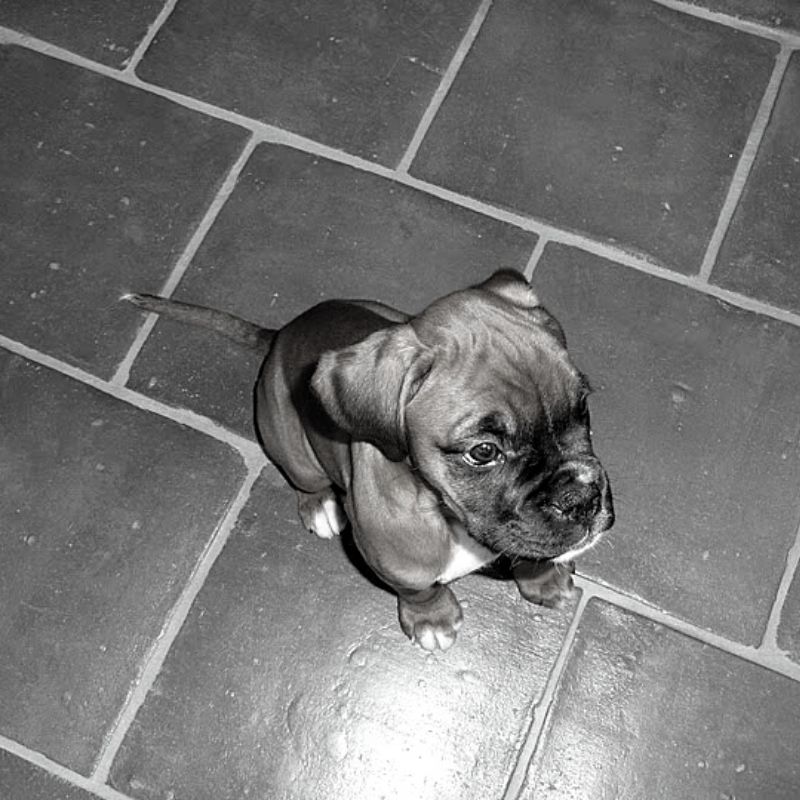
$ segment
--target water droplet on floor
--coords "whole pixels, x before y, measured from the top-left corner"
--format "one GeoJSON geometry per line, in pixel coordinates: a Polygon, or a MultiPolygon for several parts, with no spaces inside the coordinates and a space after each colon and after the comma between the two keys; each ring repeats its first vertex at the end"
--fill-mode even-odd
{"type": "Polygon", "coordinates": [[[340,731],[336,731],[328,734],[326,738],[326,749],[329,755],[336,761],[341,761],[348,755],[348,746],[346,737],[344,733],[340,731]]]}
{"type": "Polygon", "coordinates": [[[689,387],[681,384],[676,384],[672,386],[671,397],[672,403],[678,405],[684,403],[688,398],[690,391],[689,387]]]}
{"type": "Polygon", "coordinates": [[[357,667],[364,667],[366,666],[369,654],[363,647],[356,647],[350,654],[348,658],[349,663],[357,667]]]}

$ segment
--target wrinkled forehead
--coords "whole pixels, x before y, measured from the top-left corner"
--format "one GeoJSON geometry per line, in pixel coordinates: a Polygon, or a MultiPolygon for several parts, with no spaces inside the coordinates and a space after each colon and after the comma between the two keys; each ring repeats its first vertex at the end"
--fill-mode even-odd
{"type": "Polygon", "coordinates": [[[579,395],[588,390],[585,378],[572,363],[565,349],[548,333],[536,325],[487,326],[479,323],[454,332],[441,332],[432,371],[412,405],[436,427],[446,426],[457,436],[471,428],[495,426],[512,430],[535,425],[542,419],[568,415],[579,395]]]}
{"type": "Polygon", "coordinates": [[[509,383],[527,386],[534,381],[545,393],[550,388],[559,393],[579,386],[583,378],[572,362],[564,346],[536,320],[527,309],[514,308],[502,303],[488,301],[481,298],[470,303],[463,302],[457,313],[445,306],[442,313],[423,329],[421,339],[434,350],[436,363],[455,377],[459,375],[472,380],[485,376],[487,380],[503,380],[509,383]]]}

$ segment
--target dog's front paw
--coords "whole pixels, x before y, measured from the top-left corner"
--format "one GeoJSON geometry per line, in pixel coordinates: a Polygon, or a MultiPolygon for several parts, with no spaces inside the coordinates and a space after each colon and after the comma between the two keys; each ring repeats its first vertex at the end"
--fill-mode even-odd
{"type": "Polygon", "coordinates": [[[408,637],[426,651],[447,650],[454,644],[457,633],[463,622],[461,607],[450,589],[445,586],[436,586],[429,590],[413,594],[405,594],[398,597],[398,610],[401,627],[408,637]]]}
{"type": "Polygon", "coordinates": [[[559,608],[563,602],[574,594],[574,583],[572,577],[575,568],[573,562],[558,564],[551,562],[520,561],[512,567],[512,573],[522,596],[530,602],[552,608],[559,608]]]}
{"type": "Polygon", "coordinates": [[[329,488],[313,494],[298,492],[298,511],[302,522],[306,529],[315,534],[321,538],[330,539],[341,533],[347,524],[347,518],[332,488],[329,488]]]}

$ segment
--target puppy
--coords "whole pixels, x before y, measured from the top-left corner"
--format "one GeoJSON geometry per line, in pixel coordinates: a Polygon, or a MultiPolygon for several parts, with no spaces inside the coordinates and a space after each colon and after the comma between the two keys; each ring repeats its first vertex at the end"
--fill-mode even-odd
{"type": "Polygon", "coordinates": [[[551,606],[572,589],[571,559],[592,546],[615,521],[608,477],[592,450],[587,402],[588,382],[571,362],[560,324],[542,307],[528,282],[515,271],[500,271],[479,285],[442,297],[414,317],[376,302],[332,300],[318,304],[278,330],[268,330],[218,311],[142,294],[126,295],[138,308],[211,328],[265,354],[255,393],[257,430],[265,451],[297,491],[300,518],[309,530],[326,539],[340,532],[349,520],[354,541],[369,567],[397,596],[400,625],[407,636],[428,651],[450,648],[462,623],[462,612],[449,583],[502,557],[508,561],[524,598],[551,606]]]}

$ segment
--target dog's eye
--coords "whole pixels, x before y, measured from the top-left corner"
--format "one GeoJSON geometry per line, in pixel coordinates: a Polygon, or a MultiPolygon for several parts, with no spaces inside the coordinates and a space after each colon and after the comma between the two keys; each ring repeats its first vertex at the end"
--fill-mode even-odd
{"type": "Polygon", "coordinates": [[[472,466],[488,466],[503,460],[503,454],[495,444],[490,442],[483,442],[474,446],[464,454],[464,459],[466,463],[472,466]]]}

